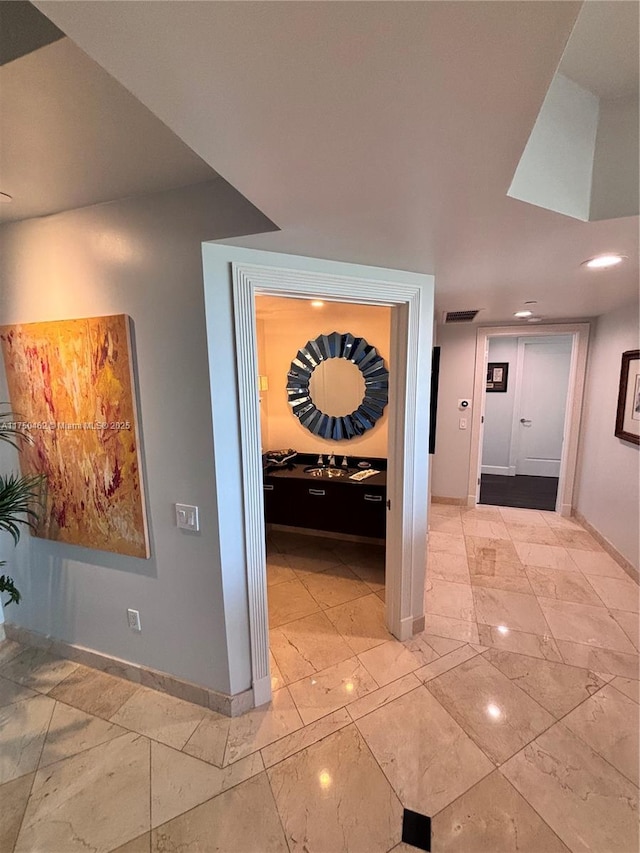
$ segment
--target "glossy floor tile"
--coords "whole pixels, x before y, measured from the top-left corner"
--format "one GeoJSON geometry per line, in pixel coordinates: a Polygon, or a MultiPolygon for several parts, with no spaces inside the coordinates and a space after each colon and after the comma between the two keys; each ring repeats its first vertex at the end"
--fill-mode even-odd
{"type": "Polygon", "coordinates": [[[145,738],[130,732],[120,737],[37,771],[16,845],[16,853],[31,853],[38,850],[71,853],[88,850],[108,851],[137,836],[149,828],[150,816],[150,771],[149,766],[150,742],[145,738]]]}
{"type": "Polygon", "coordinates": [[[401,644],[385,628],[384,547],[281,532],[269,535],[267,568],[273,700],[234,720],[157,691],[7,641],[0,645],[0,851],[27,853],[293,853],[409,853],[416,849],[401,841],[403,807],[432,816],[432,851],[464,853],[634,853],[638,848],[637,811],[639,691],[637,585],[577,524],[551,513],[484,506],[473,510],[434,504],[427,565],[425,630],[401,644]]]}
{"type": "Polygon", "coordinates": [[[565,853],[569,850],[558,837],[498,770],[485,778],[434,817],[432,828],[433,847],[434,853],[512,853],[565,853]]]}
{"type": "Polygon", "coordinates": [[[510,782],[572,851],[607,851],[627,853],[638,849],[638,798],[636,786],[562,723],[558,723],[502,766],[501,770],[510,782]]]}
{"type": "Polygon", "coordinates": [[[317,673],[314,676],[292,684],[289,689],[299,713],[305,725],[310,723],[371,692],[379,686],[356,656],[317,673]]]}
{"type": "Polygon", "coordinates": [[[555,717],[559,719],[578,705],[582,703],[604,686],[606,682],[594,672],[553,661],[536,658],[492,648],[485,653],[484,659],[492,664],[516,685],[555,717]]]}
{"type": "Polygon", "coordinates": [[[433,815],[494,769],[494,765],[426,687],[422,686],[357,720],[356,724],[370,749],[405,807],[422,814],[433,815]]]}
{"type": "Polygon", "coordinates": [[[543,635],[548,633],[548,626],[543,613],[535,596],[506,590],[482,587],[475,587],[473,591],[476,611],[477,621],[482,624],[505,627],[512,630],[543,635]]]}
{"type": "Polygon", "coordinates": [[[74,671],[49,692],[50,696],[96,716],[108,719],[119,710],[126,701],[134,695],[139,688],[133,683],[84,666],[78,666],[74,671]]]}
{"type": "Polygon", "coordinates": [[[475,611],[472,591],[469,584],[449,581],[437,578],[427,580],[425,599],[426,613],[438,615],[465,621],[475,621],[475,611]]]}
{"type": "Polygon", "coordinates": [[[274,628],[295,621],[321,609],[318,603],[297,576],[294,580],[270,586],[268,590],[269,627],[274,628]]]}
{"type": "Polygon", "coordinates": [[[553,635],[558,640],[564,640],[630,653],[636,652],[634,646],[609,612],[604,608],[540,597],[538,601],[553,635]]]}
{"type": "Polygon", "coordinates": [[[392,636],[386,628],[384,605],[378,596],[372,593],[369,595],[326,610],[326,614],[336,629],[343,637],[353,652],[357,654],[382,643],[391,640],[392,636]]]}
{"type": "Polygon", "coordinates": [[[312,850],[345,853],[360,851],[372,853],[385,853],[400,840],[402,813],[401,803],[355,726],[351,725],[289,758],[267,771],[290,850],[294,853],[305,853],[312,850]],[[367,808],[362,808],[362,795],[366,790],[367,808]]]}
{"type": "Polygon", "coordinates": [[[267,775],[263,773],[186,812],[153,830],[151,834],[151,853],[183,853],[187,851],[231,853],[236,850],[245,853],[288,853],[288,848],[267,775]]]}
{"type": "Polygon", "coordinates": [[[78,709],[60,702],[56,702],[49,725],[39,763],[39,767],[43,767],[107,742],[127,733],[125,729],[112,723],[86,713],[78,709]]]}
{"type": "Polygon", "coordinates": [[[111,718],[111,722],[177,748],[182,748],[192,735],[203,718],[214,713],[204,708],[166,694],[147,688],[140,688],[111,718]]]}
{"type": "Polygon", "coordinates": [[[497,764],[502,763],[532,740],[554,722],[554,718],[539,704],[494,666],[482,655],[478,655],[453,669],[427,682],[426,687],[487,755],[497,764]]]}
{"type": "Polygon", "coordinates": [[[639,708],[637,703],[613,686],[607,685],[597,692],[563,719],[564,725],[585,742],[637,786],[639,779],[638,755],[640,726],[639,721],[639,708]]]}
{"type": "Polygon", "coordinates": [[[287,685],[353,656],[353,649],[348,645],[344,636],[339,633],[325,613],[318,612],[270,631],[270,647],[283,679],[287,685]]]}

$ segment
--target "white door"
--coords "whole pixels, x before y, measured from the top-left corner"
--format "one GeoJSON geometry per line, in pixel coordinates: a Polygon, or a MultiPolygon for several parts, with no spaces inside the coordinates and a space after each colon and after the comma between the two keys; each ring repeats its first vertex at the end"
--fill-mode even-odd
{"type": "Polygon", "coordinates": [[[516,474],[552,477],[559,477],[561,461],[572,346],[571,337],[558,336],[534,340],[521,339],[519,343],[522,368],[518,399],[515,409],[517,445],[516,474]]]}

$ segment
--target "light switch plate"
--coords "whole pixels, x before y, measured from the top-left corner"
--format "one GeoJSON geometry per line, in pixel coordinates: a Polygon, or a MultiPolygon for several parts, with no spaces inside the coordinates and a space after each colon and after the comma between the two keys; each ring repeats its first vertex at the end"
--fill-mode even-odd
{"type": "Polygon", "coordinates": [[[175,504],[176,515],[176,523],[178,528],[194,531],[199,531],[199,524],[198,507],[193,505],[189,505],[178,503],[175,504]]]}

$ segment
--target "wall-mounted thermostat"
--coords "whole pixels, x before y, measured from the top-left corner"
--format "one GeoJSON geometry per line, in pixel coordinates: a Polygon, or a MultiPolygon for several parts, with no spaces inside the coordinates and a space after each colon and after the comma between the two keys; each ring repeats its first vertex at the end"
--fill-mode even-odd
{"type": "Polygon", "coordinates": [[[472,402],[468,399],[459,399],[458,402],[458,408],[463,411],[470,408],[472,402]]]}

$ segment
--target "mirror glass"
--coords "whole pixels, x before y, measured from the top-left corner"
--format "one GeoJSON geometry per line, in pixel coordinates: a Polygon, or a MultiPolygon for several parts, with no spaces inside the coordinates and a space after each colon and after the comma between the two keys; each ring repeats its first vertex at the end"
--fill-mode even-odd
{"type": "Polygon", "coordinates": [[[335,357],[321,362],[313,371],[309,383],[309,391],[311,399],[316,408],[325,414],[335,417],[341,417],[353,413],[361,404],[365,395],[365,382],[361,371],[354,363],[343,358],[335,357]]]}

